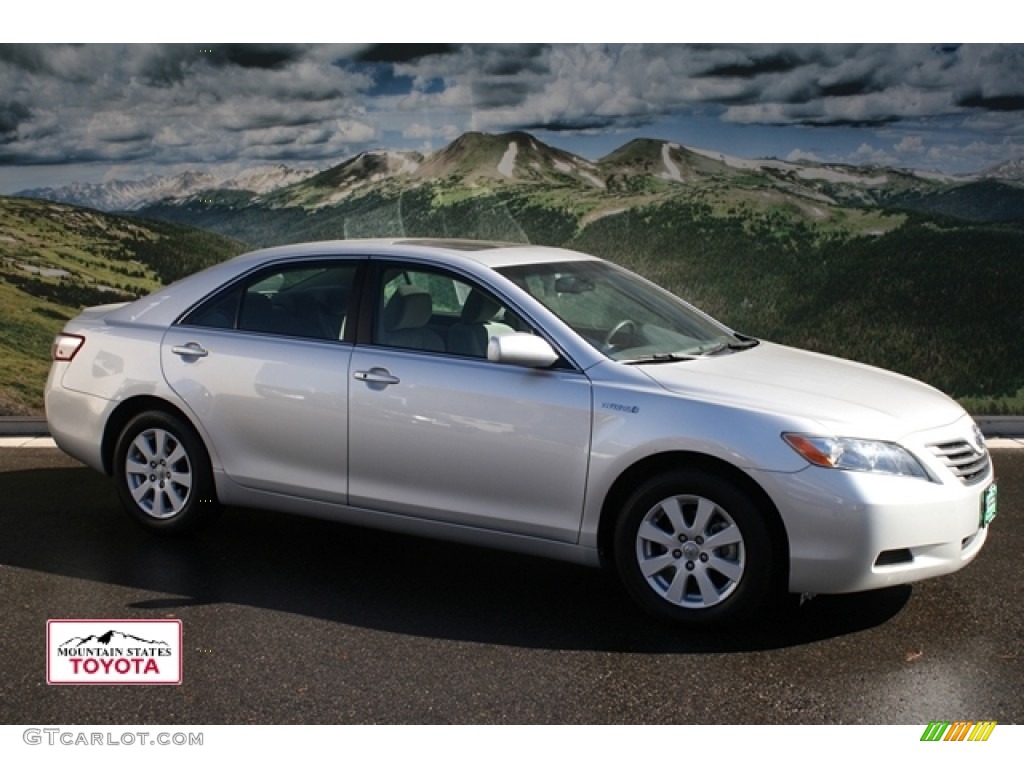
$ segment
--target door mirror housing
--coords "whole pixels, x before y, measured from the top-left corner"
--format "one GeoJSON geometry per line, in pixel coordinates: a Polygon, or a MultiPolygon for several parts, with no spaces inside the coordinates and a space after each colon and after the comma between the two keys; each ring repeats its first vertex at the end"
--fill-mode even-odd
{"type": "Polygon", "coordinates": [[[529,333],[515,333],[492,336],[489,341],[487,351],[487,359],[492,362],[502,364],[533,368],[548,368],[558,361],[559,355],[545,339],[529,333]]]}

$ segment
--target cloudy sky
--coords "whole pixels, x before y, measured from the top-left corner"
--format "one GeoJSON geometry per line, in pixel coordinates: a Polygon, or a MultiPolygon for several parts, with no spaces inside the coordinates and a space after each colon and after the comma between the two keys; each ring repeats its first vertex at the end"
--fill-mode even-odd
{"type": "Polygon", "coordinates": [[[105,44],[64,45],[0,43],[0,193],[80,181],[94,182],[203,168],[224,174],[269,162],[322,169],[370,148],[437,150],[464,131],[528,130],[552,145],[595,159],[637,136],[661,138],[741,156],[883,164],[966,174],[1024,155],[1024,44],[701,44],[212,44],[105,44]]]}

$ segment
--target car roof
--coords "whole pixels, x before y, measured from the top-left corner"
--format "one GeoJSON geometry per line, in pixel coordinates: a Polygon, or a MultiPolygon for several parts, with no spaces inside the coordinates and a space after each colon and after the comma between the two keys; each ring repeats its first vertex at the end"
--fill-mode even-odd
{"type": "Polygon", "coordinates": [[[248,261],[261,262],[278,258],[306,258],[312,256],[351,255],[392,256],[399,258],[420,255],[451,263],[473,262],[493,269],[524,264],[582,260],[595,260],[592,256],[560,248],[524,243],[458,239],[426,238],[375,238],[311,242],[273,247],[251,252],[238,257],[233,261],[248,261]]]}

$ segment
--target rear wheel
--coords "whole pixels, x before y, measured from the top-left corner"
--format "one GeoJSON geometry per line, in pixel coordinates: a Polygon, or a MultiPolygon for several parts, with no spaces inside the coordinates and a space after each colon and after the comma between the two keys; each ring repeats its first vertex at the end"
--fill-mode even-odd
{"type": "Polygon", "coordinates": [[[179,418],[165,412],[146,412],[135,417],[124,427],[116,445],[114,457],[114,473],[120,502],[131,518],[151,531],[163,534],[182,534],[197,530],[210,522],[218,511],[209,459],[204,447],[192,428],[179,418]]]}
{"type": "Polygon", "coordinates": [[[685,626],[700,627],[731,625],[750,619],[767,606],[776,591],[777,574],[781,563],[762,510],[743,492],[721,477],[690,470],[684,470],[656,477],[639,487],[627,502],[616,526],[614,557],[619,576],[631,596],[649,612],[685,626]]]}

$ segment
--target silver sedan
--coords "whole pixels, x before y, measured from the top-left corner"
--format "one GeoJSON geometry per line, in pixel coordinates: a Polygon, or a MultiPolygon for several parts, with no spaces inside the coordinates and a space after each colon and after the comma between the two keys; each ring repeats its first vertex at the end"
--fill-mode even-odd
{"type": "Polygon", "coordinates": [[[836,593],[868,590],[950,573],[969,563],[981,550],[996,512],[996,485],[984,441],[970,417],[956,403],[922,383],[863,365],[779,346],[738,334],[649,282],[598,258],[547,247],[456,241],[376,240],[301,244],[250,253],[201,272],[135,302],[87,309],[56,338],[45,400],[50,431],[64,452],[113,477],[123,506],[133,519],[156,533],[191,533],[212,520],[222,504],[286,511],[614,568],[628,592],[648,611],[688,626],[729,625],[761,614],[782,593],[836,593]]]}

